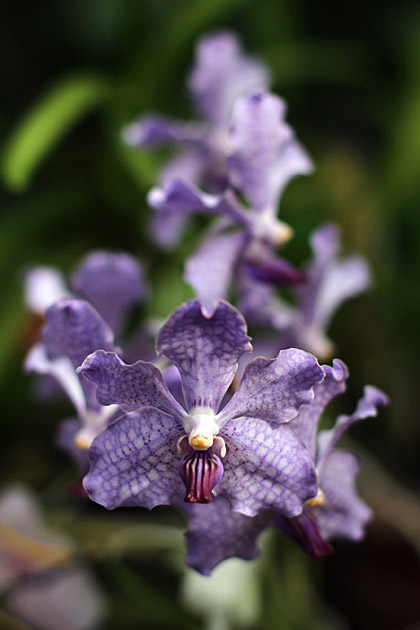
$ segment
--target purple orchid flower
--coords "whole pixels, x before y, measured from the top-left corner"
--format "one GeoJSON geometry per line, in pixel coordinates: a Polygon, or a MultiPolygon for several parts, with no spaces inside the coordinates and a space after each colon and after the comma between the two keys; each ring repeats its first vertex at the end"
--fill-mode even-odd
{"type": "MultiPolygon", "coordinates": [[[[269,82],[268,71],[262,63],[244,54],[239,40],[235,34],[227,31],[220,31],[206,36],[199,40],[196,50],[195,64],[188,81],[190,93],[201,122],[187,123],[156,115],[146,116],[125,129],[123,135],[126,142],[131,146],[154,147],[164,144],[170,144],[178,147],[176,154],[166,165],[160,174],[159,179],[161,184],[177,178],[189,183],[202,186],[210,192],[220,192],[227,187],[226,157],[228,148],[227,137],[228,128],[233,105],[237,98],[259,90],[267,89],[269,82]]],[[[156,241],[164,248],[171,248],[177,243],[184,228],[186,215],[160,212],[155,215],[152,230],[156,241]]]]}
{"type": "Polygon", "coordinates": [[[143,301],[147,294],[147,287],[142,268],[139,262],[132,256],[123,252],[113,252],[98,250],[91,253],[84,257],[70,277],[70,287],[67,287],[63,275],[56,269],[48,267],[34,267],[27,270],[24,279],[26,303],[29,309],[35,313],[44,316],[49,307],[61,299],[75,297],[81,298],[93,305],[112,329],[115,335],[119,336],[129,310],[137,304],[143,301]]]}
{"type": "Polygon", "coordinates": [[[336,311],[342,302],[367,290],[373,282],[369,268],[364,258],[358,255],[340,256],[340,237],[339,228],[332,224],[327,224],[315,230],[310,239],[313,256],[304,272],[306,280],[302,285],[293,287],[297,300],[297,306],[292,306],[281,299],[267,283],[258,282],[250,277],[241,277],[239,306],[249,322],[255,325],[264,326],[282,332],[281,336],[273,337],[273,350],[293,345],[311,352],[321,359],[328,359],[333,351],[333,342],[326,336],[326,331],[336,311]]]}
{"type": "Polygon", "coordinates": [[[26,300],[30,309],[47,319],[44,329],[45,341],[36,343],[30,350],[25,360],[25,369],[48,378],[65,392],[76,409],[77,417],[65,421],[61,424],[58,436],[58,445],[70,453],[81,471],[85,472],[87,468],[87,451],[94,437],[103,430],[116,411],[118,407],[106,408],[98,405],[93,387],[76,375],[75,368],[79,366],[87,355],[100,348],[109,350],[114,349],[114,333],[120,334],[130,309],[145,298],[147,290],[142,268],[135,258],[127,254],[102,251],[95,251],[86,256],[80,263],[70,278],[71,290],[66,287],[64,278],[57,269],[36,266],[25,273],[25,286],[26,300]],[[88,300],[66,299],[73,293],[88,300]]]}
{"type": "Polygon", "coordinates": [[[34,494],[25,487],[16,485],[4,489],[0,494],[0,591],[7,609],[40,630],[92,630],[98,627],[104,616],[106,607],[104,596],[90,573],[77,561],[75,545],[65,536],[52,531],[44,522],[42,510],[34,494]]]}
{"type": "Polygon", "coordinates": [[[230,151],[227,157],[227,166],[231,188],[220,194],[208,194],[179,179],[172,180],[163,187],[151,189],[148,199],[152,207],[168,216],[204,213],[218,216],[219,220],[193,256],[187,261],[185,279],[194,289],[209,315],[218,299],[225,298],[234,274],[238,271],[268,282],[283,286],[289,286],[302,281],[304,277],[284,261],[274,256],[274,250],[292,236],[292,229],[277,218],[277,209],[282,192],[289,181],[296,175],[310,173],[312,165],[306,153],[294,137],[292,129],[284,121],[286,108],[284,102],[276,96],[266,93],[257,93],[236,102],[229,132],[230,151]],[[251,207],[245,207],[235,195],[233,187],[242,192],[251,207]]]}
{"type": "Polygon", "coordinates": [[[309,403],[313,397],[313,386],[324,378],[324,373],[313,356],[297,349],[285,350],[272,360],[258,358],[249,365],[235,394],[223,409],[219,407],[236,371],[238,358],[252,347],[246,332],[246,323],[241,314],[228,303],[219,301],[211,318],[204,317],[199,300],[192,300],[179,307],[167,320],[157,336],[157,353],[168,358],[180,372],[185,408],[170,394],[161,373],[155,365],[141,361],[128,366],[113,352],[97,351],[85,360],[79,371],[97,386],[97,398],[102,405],[117,404],[127,412],[125,417],[112,424],[94,440],[89,452],[91,470],[84,480],[85,487],[92,499],[110,509],[120,506],[142,506],[150,508],[177,500],[186,492],[185,502],[210,502],[213,496],[223,496],[230,502],[232,509],[253,516],[266,507],[275,507],[288,516],[299,514],[306,499],[316,494],[313,464],[307,451],[286,424],[295,417],[302,404],[309,403]]]}
{"type": "Polygon", "coordinates": [[[34,345],[26,357],[25,369],[29,372],[50,376],[59,384],[73,404],[77,414],[76,418],[66,420],[61,423],[58,435],[58,445],[71,454],[81,472],[85,473],[88,467],[87,451],[93,439],[103,430],[118,411],[118,406],[104,407],[97,403],[94,386],[77,376],[75,370],[90,353],[99,348],[110,350],[115,349],[113,332],[93,306],[82,300],[69,299],[59,301],[48,309],[44,329],[44,341],[34,345]]]}
{"type": "Polygon", "coordinates": [[[182,507],[189,518],[189,528],[186,534],[188,548],[187,563],[205,575],[210,574],[213,568],[225,559],[235,556],[248,560],[259,554],[255,543],[261,531],[267,527],[276,527],[299,545],[309,557],[319,557],[331,553],[333,549],[328,541],[335,539],[361,540],[365,527],[371,516],[371,509],[358,497],[355,487],[355,479],[359,469],[358,458],[351,453],[335,448],[336,444],[346,430],[354,423],[377,414],[377,407],[388,404],[388,397],[373,386],[367,386],[353,414],[339,416],[332,430],[317,432],[320,419],[327,404],[336,396],[345,391],[348,372],[344,363],[335,359],[332,367],[324,366],[325,379],[314,387],[315,395],[313,401],[302,406],[298,414],[288,425],[293,432],[304,444],[310,454],[316,469],[319,487],[317,495],[306,502],[301,513],[295,517],[290,518],[276,510],[264,510],[255,518],[232,512],[227,502],[222,498],[217,498],[210,506],[194,505],[182,507]]]}

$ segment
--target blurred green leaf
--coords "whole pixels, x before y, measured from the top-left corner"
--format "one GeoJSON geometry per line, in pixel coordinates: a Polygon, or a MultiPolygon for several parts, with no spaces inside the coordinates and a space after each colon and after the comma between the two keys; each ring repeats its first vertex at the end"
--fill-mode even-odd
{"type": "Polygon", "coordinates": [[[399,105],[397,116],[392,129],[393,135],[388,165],[388,173],[384,180],[386,188],[386,193],[394,196],[406,198],[417,192],[420,172],[420,89],[416,88],[405,96],[405,102],[399,105]]]}
{"type": "Polygon", "coordinates": [[[77,121],[87,114],[94,108],[103,103],[110,92],[109,83],[103,77],[91,75],[69,77],[61,81],[46,93],[37,104],[32,107],[11,135],[3,155],[2,176],[7,186],[14,191],[21,191],[28,185],[35,170],[46,156],[77,121]]]}

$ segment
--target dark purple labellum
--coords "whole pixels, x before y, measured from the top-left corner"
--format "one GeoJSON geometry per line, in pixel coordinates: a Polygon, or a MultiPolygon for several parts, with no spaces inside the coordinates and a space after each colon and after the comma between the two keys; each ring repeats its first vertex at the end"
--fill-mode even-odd
{"type": "Polygon", "coordinates": [[[302,512],[299,516],[292,518],[285,517],[280,514],[276,515],[276,524],[284,534],[296,542],[309,557],[314,558],[318,558],[326,555],[330,555],[334,551],[331,545],[323,539],[318,529],[316,518],[311,512],[311,508],[304,508],[302,512]]]}
{"type": "Polygon", "coordinates": [[[283,259],[271,259],[267,260],[249,259],[243,263],[242,268],[245,273],[254,280],[274,286],[287,287],[292,287],[301,285],[305,283],[307,279],[305,273],[296,269],[290,265],[283,259]]]}
{"type": "Polygon", "coordinates": [[[223,466],[218,456],[209,449],[205,451],[201,451],[190,449],[181,459],[179,465],[179,473],[187,491],[184,501],[190,503],[208,503],[212,501],[212,490],[221,479],[223,472],[223,466]]]}

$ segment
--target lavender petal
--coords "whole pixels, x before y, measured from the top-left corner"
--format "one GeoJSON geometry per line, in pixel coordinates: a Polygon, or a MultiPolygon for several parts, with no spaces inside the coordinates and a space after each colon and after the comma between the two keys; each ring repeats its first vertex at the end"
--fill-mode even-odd
{"type": "Polygon", "coordinates": [[[341,260],[331,263],[324,277],[316,298],[314,309],[314,322],[321,329],[325,329],[329,324],[335,312],[343,302],[367,290],[372,285],[372,279],[369,268],[365,260],[360,256],[349,256],[341,260]]]}
{"type": "Polygon", "coordinates": [[[260,357],[249,363],[244,372],[242,380],[236,392],[230,401],[218,416],[219,424],[223,424],[229,419],[241,416],[250,416],[278,423],[288,422],[295,417],[302,405],[311,403],[314,397],[313,386],[322,381],[325,375],[314,356],[294,348],[281,350],[276,359],[267,359],[260,357]]]}
{"type": "Polygon", "coordinates": [[[267,210],[275,214],[282,190],[292,176],[309,172],[311,168],[310,160],[295,140],[292,129],[284,121],[286,106],[281,99],[271,94],[259,92],[237,101],[234,109],[230,131],[230,144],[233,150],[228,159],[228,163],[233,184],[242,191],[255,210],[261,212],[267,210]]]}
{"type": "Polygon", "coordinates": [[[187,123],[163,116],[159,115],[149,115],[141,118],[137,121],[126,127],[123,131],[123,137],[126,143],[131,146],[156,147],[166,144],[185,142],[198,142],[202,140],[204,132],[203,127],[197,123],[187,123]]]}
{"type": "Polygon", "coordinates": [[[71,360],[75,368],[79,366],[88,355],[97,349],[112,350],[114,340],[112,331],[92,306],[85,301],[73,299],[74,300],[62,300],[48,309],[47,314],[47,320],[44,330],[44,338],[49,353],[53,356],[66,356],[71,360]]]}
{"type": "Polygon", "coordinates": [[[127,365],[113,352],[96,351],[86,359],[78,371],[86,378],[97,385],[97,401],[102,405],[119,404],[125,411],[131,411],[146,406],[152,406],[181,419],[186,413],[170,393],[159,369],[151,363],[140,361],[131,365],[127,365]]]}
{"type": "Polygon", "coordinates": [[[216,411],[235,374],[239,357],[244,353],[252,349],[247,332],[246,323],[239,311],[227,303],[219,302],[212,317],[208,318],[203,315],[201,305],[197,299],[185,303],[171,315],[161,329],[157,337],[157,354],[165,356],[177,366],[181,375],[185,400],[189,411],[192,407],[209,407],[216,411]]]}
{"type": "Polygon", "coordinates": [[[368,266],[362,257],[354,256],[339,259],[340,245],[340,233],[338,227],[333,224],[326,224],[313,233],[310,240],[313,253],[313,259],[307,270],[308,281],[305,286],[298,290],[298,294],[305,323],[322,332],[328,325],[334,313],[343,301],[364,291],[369,287],[372,281],[368,266]]]}
{"type": "Polygon", "coordinates": [[[91,462],[91,470],[84,480],[84,485],[91,499],[109,509],[124,506],[142,506],[151,509],[158,505],[170,504],[173,499],[182,496],[185,489],[178,473],[179,456],[177,452],[177,443],[182,434],[182,425],[171,416],[153,407],[144,407],[139,410],[128,414],[110,426],[95,439],[89,451],[89,458],[91,462]]]}
{"type": "Polygon", "coordinates": [[[135,258],[125,253],[117,253],[102,251],[96,251],[84,258],[72,276],[71,281],[71,286],[74,291],[93,305],[109,325],[115,334],[119,334],[129,309],[144,299],[147,291],[146,284],[142,268],[135,258]]]}
{"type": "MultiPolygon", "coordinates": [[[[162,185],[176,179],[184,181],[191,185],[196,186],[199,184],[202,178],[206,162],[205,154],[201,151],[195,150],[183,150],[170,159],[159,174],[159,179],[162,185]]],[[[179,241],[181,236],[185,229],[188,220],[188,216],[182,212],[176,213],[161,208],[156,210],[151,218],[150,229],[153,240],[163,249],[168,250],[172,249],[179,241]]]]}
{"type": "Polygon", "coordinates": [[[187,544],[187,551],[186,564],[207,576],[220,563],[230,557],[238,557],[248,561],[254,558],[259,554],[256,544],[257,537],[265,527],[272,524],[272,517],[270,512],[266,511],[253,518],[232,511],[228,501],[221,497],[216,497],[212,502],[206,505],[200,504],[186,505],[180,509],[186,512],[189,518],[189,526],[185,536],[187,544]]]}
{"type": "Polygon", "coordinates": [[[336,449],[325,459],[319,474],[319,483],[325,498],[324,505],[312,508],[318,524],[319,529],[323,537],[328,540],[340,538],[344,539],[359,540],[363,537],[366,525],[372,517],[372,513],[369,507],[359,498],[355,486],[355,479],[359,469],[359,463],[357,458],[354,454],[336,449]]]}
{"type": "Polygon", "coordinates": [[[223,127],[227,125],[231,112],[232,105],[237,98],[259,89],[264,89],[268,86],[269,78],[267,70],[260,62],[244,54],[237,38],[234,34],[227,31],[221,31],[202,38],[197,46],[195,65],[190,75],[188,83],[198,110],[203,117],[209,120],[216,126],[223,127]]]}
{"type": "Polygon", "coordinates": [[[340,415],[332,429],[320,432],[318,436],[318,460],[317,467],[320,469],[325,458],[329,456],[333,448],[346,430],[353,424],[367,418],[377,416],[378,411],[376,407],[388,405],[389,401],[388,397],[381,391],[373,386],[365,385],[363,396],[359,400],[356,409],[352,415],[340,415]]]}
{"type": "Polygon", "coordinates": [[[237,261],[241,251],[246,243],[247,237],[243,232],[232,232],[234,233],[212,235],[203,242],[186,264],[184,280],[191,285],[202,304],[203,311],[208,317],[213,314],[218,300],[227,298],[228,290],[232,281],[237,261]]]}
{"type": "Polygon", "coordinates": [[[335,359],[332,367],[328,366],[322,366],[325,373],[325,379],[320,383],[314,386],[314,399],[311,403],[303,405],[300,409],[298,414],[291,422],[289,426],[298,437],[300,438],[315,461],[316,447],[316,435],[320,419],[325,408],[334,397],[346,390],[346,380],[348,377],[348,370],[346,366],[342,361],[335,359]]]}
{"type": "Polygon", "coordinates": [[[221,433],[226,442],[227,453],[224,462],[224,475],[214,490],[214,496],[223,496],[229,500],[232,509],[249,516],[253,516],[265,509],[277,509],[286,516],[295,516],[301,513],[303,502],[317,493],[317,483],[313,463],[310,456],[300,441],[286,425],[275,426],[267,422],[251,418],[242,418],[228,422],[221,433]]]}

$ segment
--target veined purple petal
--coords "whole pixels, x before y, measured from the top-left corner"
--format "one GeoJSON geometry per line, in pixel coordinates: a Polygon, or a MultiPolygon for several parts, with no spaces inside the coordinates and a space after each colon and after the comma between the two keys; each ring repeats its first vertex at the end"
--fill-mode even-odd
{"type": "Polygon", "coordinates": [[[153,407],[144,407],[139,410],[128,414],[110,426],[95,439],[89,451],[91,470],[84,480],[85,488],[93,500],[109,509],[124,506],[142,506],[151,509],[156,506],[170,504],[173,499],[182,496],[184,487],[178,472],[179,455],[177,451],[177,443],[183,432],[183,427],[175,418],[153,407]]]}
{"type": "Polygon", "coordinates": [[[247,329],[245,321],[240,313],[228,303],[219,302],[211,318],[205,317],[202,312],[202,307],[197,299],[185,303],[173,312],[161,329],[157,338],[157,354],[165,356],[176,365],[181,374],[184,394],[188,410],[197,407],[209,407],[216,412],[235,374],[239,357],[244,353],[252,350],[250,339],[246,333],[247,329]]]}
{"type": "Polygon", "coordinates": [[[241,418],[236,420],[232,420],[224,426],[220,435],[225,439],[227,451],[224,461],[224,473],[222,479],[214,489],[215,496],[222,496],[228,499],[233,510],[249,516],[253,516],[265,509],[277,509],[287,516],[296,516],[301,512],[304,501],[316,494],[317,484],[314,466],[310,456],[300,441],[286,425],[275,426],[265,421],[252,418],[241,418]]]}
{"type": "Polygon", "coordinates": [[[93,307],[85,301],[73,299],[74,300],[63,300],[50,307],[47,312],[47,320],[44,330],[44,337],[48,351],[53,356],[67,356],[72,362],[74,367],[78,367],[89,354],[98,349],[109,350],[113,348],[114,337],[111,330],[93,307]]]}
{"type": "Polygon", "coordinates": [[[198,123],[188,123],[160,115],[149,115],[141,118],[137,121],[126,127],[123,131],[123,137],[126,143],[132,146],[155,147],[165,144],[184,142],[198,142],[202,140],[204,133],[203,126],[198,123]]]}
{"type": "Polygon", "coordinates": [[[275,514],[275,520],[277,525],[284,535],[293,540],[299,545],[308,557],[317,558],[333,553],[333,549],[329,543],[321,536],[318,526],[317,520],[313,513],[311,508],[305,507],[301,514],[293,518],[287,518],[278,513],[275,514]]]}
{"type": "Polygon", "coordinates": [[[298,414],[291,422],[289,426],[298,437],[300,438],[315,461],[316,447],[316,435],[320,419],[325,408],[334,397],[345,391],[348,374],[347,366],[340,360],[334,359],[332,367],[326,365],[322,366],[325,373],[325,378],[321,383],[314,385],[314,399],[311,403],[303,405],[300,409],[298,414]]]}
{"type": "Polygon", "coordinates": [[[285,122],[286,106],[281,99],[271,94],[259,92],[237,101],[234,108],[229,136],[232,152],[228,158],[228,163],[233,184],[244,193],[254,210],[260,212],[265,211],[276,214],[279,197],[284,187],[294,175],[310,172],[311,168],[310,160],[301,147],[296,143],[292,129],[285,122]]]}
{"type": "Polygon", "coordinates": [[[254,558],[259,554],[256,544],[256,539],[263,529],[272,523],[272,517],[270,512],[266,511],[252,518],[231,510],[229,502],[221,497],[217,497],[208,505],[186,504],[181,508],[189,516],[189,526],[185,535],[187,544],[187,552],[186,563],[206,576],[221,562],[231,557],[238,557],[248,561],[254,558]]]}
{"type": "Polygon", "coordinates": [[[209,120],[216,126],[223,126],[227,125],[233,103],[239,97],[260,89],[265,89],[269,81],[268,71],[262,63],[244,54],[238,39],[234,34],[227,31],[221,31],[206,36],[199,41],[196,51],[195,65],[190,75],[188,83],[198,110],[203,117],[209,120]]]}
{"type": "Polygon", "coordinates": [[[249,363],[245,370],[240,385],[231,400],[218,416],[217,420],[220,427],[231,418],[243,416],[250,416],[278,423],[287,422],[294,418],[303,404],[309,404],[314,398],[313,386],[322,381],[325,375],[323,370],[314,356],[298,349],[292,348],[287,350],[281,350],[276,359],[267,359],[260,357],[249,363]]]}
{"type": "Polygon", "coordinates": [[[387,405],[389,401],[388,397],[381,391],[373,386],[365,385],[363,396],[359,400],[356,409],[352,415],[340,415],[332,429],[320,432],[318,436],[318,447],[317,468],[320,470],[324,461],[343,434],[352,424],[364,419],[377,416],[378,411],[376,407],[387,405]]]}
{"type": "Polygon", "coordinates": [[[184,277],[185,281],[191,285],[202,304],[203,311],[208,317],[214,313],[218,300],[227,298],[228,292],[239,256],[247,240],[247,235],[241,230],[240,232],[211,234],[199,247],[195,253],[187,260],[184,277]]]}
{"type": "Polygon", "coordinates": [[[147,290],[143,271],[138,261],[132,256],[122,252],[95,251],[84,258],[77,268],[71,278],[71,288],[94,306],[116,334],[120,332],[128,310],[145,298],[147,290]]]}
{"type": "Polygon", "coordinates": [[[131,365],[127,365],[113,352],[98,351],[89,356],[78,370],[86,378],[97,385],[97,398],[99,403],[103,405],[117,404],[127,411],[131,411],[146,406],[152,406],[176,417],[181,418],[185,417],[185,412],[170,393],[159,369],[151,363],[140,361],[131,365]]]}
{"type": "Polygon", "coordinates": [[[355,487],[355,478],[359,471],[359,461],[355,455],[335,448],[325,459],[319,472],[319,483],[324,495],[324,504],[317,507],[311,508],[317,521],[320,533],[326,539],[344,539],[359,540],[363,537],[366,525],[372,517],[372,511],[360,498],[355,487]]]}

